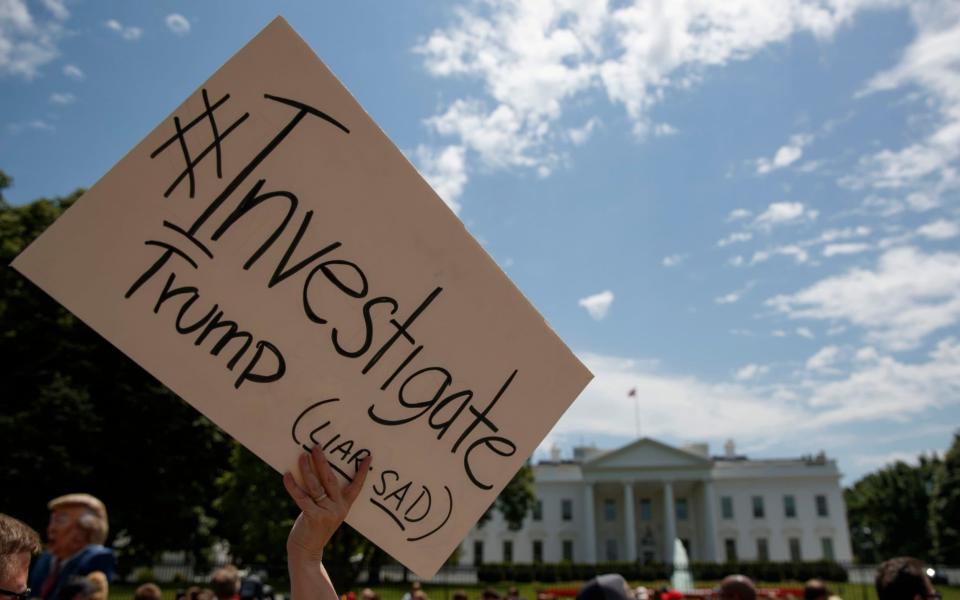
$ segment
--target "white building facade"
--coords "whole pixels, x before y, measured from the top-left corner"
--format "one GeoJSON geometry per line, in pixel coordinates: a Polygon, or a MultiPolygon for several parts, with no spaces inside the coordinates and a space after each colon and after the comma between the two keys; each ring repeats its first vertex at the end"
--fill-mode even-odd
{"type": "Polygon", "coordinates": [[[490,522],[473,529],[461,546],[461,564],[559,562],[597,563],[609,561],[672,562],[673,539],[681,539],[692,561],[797,561],[818,560],[853,561],[837,463],[822,456],[787,459],[752,460],[735,454],[729,441],[724,456],[710,457],[704,444],[675,448],[652,439],[644,438],[608,453],[582,448],[575,450],[576,459],[561,461],[557,455],[534,466],[536,508],[519,530],[511,530],[496,510],[490,522]]]}

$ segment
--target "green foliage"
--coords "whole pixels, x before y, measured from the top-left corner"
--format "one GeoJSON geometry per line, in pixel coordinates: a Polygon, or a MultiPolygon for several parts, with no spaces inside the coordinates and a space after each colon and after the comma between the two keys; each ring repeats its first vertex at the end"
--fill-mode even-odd
{"type": "Polygon", "coordinates": [[[932,559],[943,564],[960,564],[960,430],[954,436],[952,445],[945,455],[943,460],[936,470],[931,494],[930,513],[930,530],[932,541],[932,559]]]}
{"type": "Polygon", "coordinates": [[[536,500],[533,490],[533,484],[534,478],[533,469],[527,461],[518,471],[479,520],[480,527],[492,518],[494,508],[502,514],[510,529],[519,530],[522,526],[523,520],[532,509],[536,500]]]}
{"type": "Polygon", "coordinates": [[[934,477],[940,461],[935,457],[920,456],[919,466],[912,466],[900,461],[865,476],[844,492],[852,543],[855,556],[862,562],[875,563],[890,557],[906,555],[929,560],[932,543],[929,526],[930,518],[929,509],[934,477]]]}
{"type": "MultiPolygon", "coordinates": [[[[160,549],[187,550],[200,557],[212,541],[208,511],[213,499],[213,482],[226,464],[227,446],[219,430],[8,265],[16,255],[82,196],[82,189],[64,198],[43,199],[16,208],[0,201],[0,335],[0,357],[7,374],[0,413],[0,439],[4,439],[4,460],[0,462],[0,481],[21,493],[5,495],[4,509],[43,532],[47,519],[46,501],[67,492],[85,491],[100,497],[108,506],[113,536],[120,532],[130,542],[121,550],[120,567],[150,558],[160,549]]],[[[11,179],[0,171],[0,192],[11,179]]]]}
{"type": "MultiPolygon", "coordinates": [[[[500,563],[488,564],[478,567],[478,581],[486,583],[507,582],[532,582],[550,583],[564,581],[582,581],[590,579],[598,573],[618,573],[631,581],[652,581],[669,579],[672,572],[670,567],[660,563],[606,562],[595,564],[547,563],[528,564],[524,563],[500,563]]],[[[747,562],[725,563],[692,563],[690,569],[696,580],[719,580],[732,573],[744,574],[757,581],[792,581],[801,582],[815,577],[834,582],[844,582],[848,579],[846,570],[838,564],[830,561],[810,561],[806,562],[747,562]]]]}

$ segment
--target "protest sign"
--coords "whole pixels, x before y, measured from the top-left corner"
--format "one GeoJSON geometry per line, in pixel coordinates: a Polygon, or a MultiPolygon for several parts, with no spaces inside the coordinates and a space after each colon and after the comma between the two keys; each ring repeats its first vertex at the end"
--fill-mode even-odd
{"type": "Polygon", "coordinates": [[[319,443],[340,477],[351,479],[364,456],[374,457],[364,490],[347,519],[350,524],[423,578],[433,575],[591,377],[387,137],[284,20],[277,18],[233,57],[127,155],[16,260],[13,266],[278,471],[293,470],[301,450],[319,443]]]}

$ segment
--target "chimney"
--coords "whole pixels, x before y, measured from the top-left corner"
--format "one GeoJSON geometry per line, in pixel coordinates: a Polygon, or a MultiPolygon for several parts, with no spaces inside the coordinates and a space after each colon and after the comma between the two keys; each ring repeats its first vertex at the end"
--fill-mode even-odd
{"type": "Polygon", "coordinates": [[[736,453],[735,444],[733,439],[728,439],[724,445],[725,457],[729,459],[736,458],[736,453]]]}
{"type": "Polygon", "coordinates": [[[561,451],[559,447],[555,444],[550,447],[550,461],[554,463],[559,463],[561,460],[561,451]]]}

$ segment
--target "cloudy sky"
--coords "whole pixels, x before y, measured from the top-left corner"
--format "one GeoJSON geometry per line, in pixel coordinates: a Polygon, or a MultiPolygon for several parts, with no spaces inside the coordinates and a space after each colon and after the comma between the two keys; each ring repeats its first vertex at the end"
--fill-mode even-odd
{"type": "Polygon", "coordinates": [[[145,2],[74,0],[0,0],[0,166],[16,180],[6,197],[17,204],[91,185],[248,39],[280,12],[292,24],[422,173],[561,336],[597,376],[538,450],[588,443],[609,449],[642,434],[674,444],[707,440],[717,454],[728,437],[751,457],[796,456],[824,450],[839,461],[848,482],[889,461],[945,448],[960,422],[960,174],[960,3],[947,1],[843,0],[693,0],[422,2],[145,2]]]}

